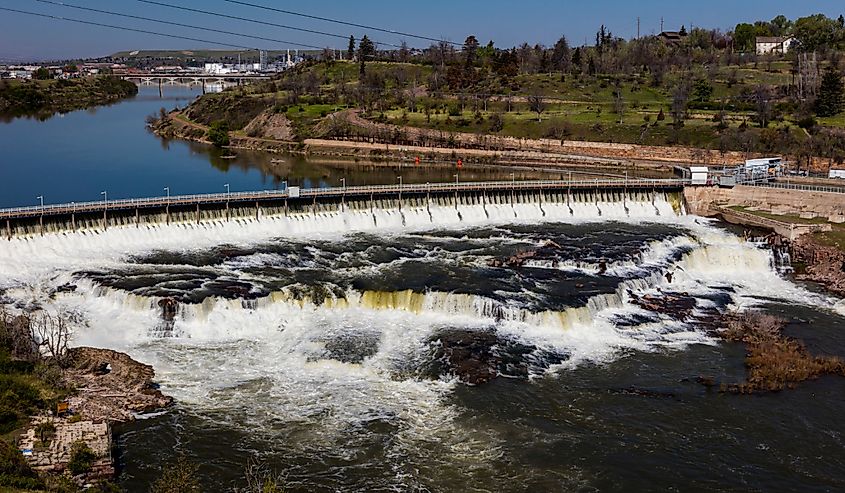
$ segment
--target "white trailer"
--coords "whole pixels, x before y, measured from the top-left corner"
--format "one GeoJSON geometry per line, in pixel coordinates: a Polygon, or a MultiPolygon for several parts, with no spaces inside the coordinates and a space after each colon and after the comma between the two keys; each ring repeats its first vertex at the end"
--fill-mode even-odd
{"type": "Polygon", "coordinates": [[[845,179],[845,169],[831,169],[829,172],[829,178],[834,179],[845,179]]]}

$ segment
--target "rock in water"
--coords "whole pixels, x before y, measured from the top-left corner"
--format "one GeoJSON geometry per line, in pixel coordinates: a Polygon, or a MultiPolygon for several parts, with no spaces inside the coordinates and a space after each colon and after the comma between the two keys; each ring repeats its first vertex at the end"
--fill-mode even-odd
{"type": "Polygon", "coordinates": [[[72,411],[94,421],[103,420],[113,422],[123,422],[135,420],[135,414],[156,411],[172,404],[172,398],[166,396],[159,391],[153,382],[155,372],[151,366],[136,361],[127,355],[113,350],[82,347],[70,349],[69,360],[73,363],[64,375],[67,383],[79,389],[78,394],[68,399],[72,411]]]}

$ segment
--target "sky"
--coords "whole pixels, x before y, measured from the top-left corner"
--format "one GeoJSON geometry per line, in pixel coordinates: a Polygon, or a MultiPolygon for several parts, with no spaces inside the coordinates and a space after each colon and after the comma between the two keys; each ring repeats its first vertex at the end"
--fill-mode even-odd
{"type": "MultiPolygon", "coordinates": [[[[551,45],[563,34],[574,44],[592,43],[599,26],[604,24],[616,35],[628,38],[636,36],[639,16],[642,34],[659,33],[662,17],[666,30],[677,30],[682,25],[730,30],[739,22],[771,19],[780,13],[792,19],[821,12],[835,18],[845,12],[845,0],[716,0],[698,1],[660,0],[428,0],[421,2],[389,0],[312,0],[296,2],[273,0],[244,0],[253,3],[433,38],[461,42],[472,33],[483,43],[493,39],[497,47],[509,47],[523,43],[551,45]]],[[[60,16],[203,39],[214,43],[163,38],[152,35],[0,11],[0,60],[44,60],[102,56],[125,50],[227,48],[217,42],[267,49],[296,48],[290,44],[252,39],[90,12],[28,0],[0,0],[0,7],[60,16]]],[[[137,0],[55,0],[62,3],[176,22],[322,47],[346,48],[344,39],[176,10],[142,3],[137,0]]],[[[404,40],[412,46],[425,47],[431,42],[233,4],[222,0],[158,0],[167,3],[281,24],[359,38],[365,33],[378,42],[397,44],[404,40]]]]}

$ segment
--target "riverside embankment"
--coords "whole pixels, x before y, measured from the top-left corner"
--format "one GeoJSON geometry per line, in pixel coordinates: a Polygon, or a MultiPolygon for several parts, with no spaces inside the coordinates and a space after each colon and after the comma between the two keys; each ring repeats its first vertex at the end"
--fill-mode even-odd
{"type": "MultiPolygon", "coordinates": [[[[614,169],[618,171],[655,170],[670,172],[677,163],[694,163],[733,164],[744,161],[746,154],[736,152],[720,152],[684,147],[665,147],[595,142],[565,141],[550,139],[533,139],[455,132],[441,132],[412,127],[383,124],[364,119],[355,111],[350,110],[327,116],[323,123],[317,126],[317,136],[296,140],[289,121],[282,115],[259,114],[246,127],[246,131],[230,132],[228,148],[286,152],[365,159],[411,159],[418,157],[427,162],[455,162],[458,158],[467,163],[490,164],[494,163],[563,165],[614,169]],[[332,125],[343,125],[351,136],[330,139],[332,125]]],[[[190,119],[190,112],[174,111],[153,123],[151,127],[156,134],[164,138],[174,138],[210,144],[208,137],[209,127],[190,119]]]]}
{"type": "Polygon", "coordinates": [[[790,256],[799,278],[818,283],[834,293],[841,295],[845,294],[845,196],[844,189],[830,188],[826,191],[813,190],[808,187],[787,188],[752,186],[739,186],[732,188],[702,187],[688,187],[683,191],[688,210],[693,214],[710,217],[719,217],[733,224],[772,231],[784,239],[789,246],[790,256]]]}

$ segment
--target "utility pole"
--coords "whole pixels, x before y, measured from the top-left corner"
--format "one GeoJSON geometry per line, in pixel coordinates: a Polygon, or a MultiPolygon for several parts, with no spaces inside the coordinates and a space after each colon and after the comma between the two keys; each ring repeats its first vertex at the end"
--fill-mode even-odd
{"type": "Polygon", "coordinates": [[[637,39],[640,39],[640,36],[641,20],[639,16],[637,18],[637,39]]]}

